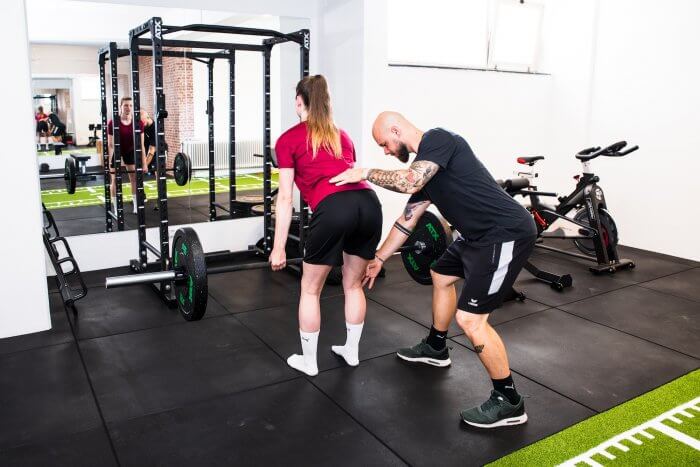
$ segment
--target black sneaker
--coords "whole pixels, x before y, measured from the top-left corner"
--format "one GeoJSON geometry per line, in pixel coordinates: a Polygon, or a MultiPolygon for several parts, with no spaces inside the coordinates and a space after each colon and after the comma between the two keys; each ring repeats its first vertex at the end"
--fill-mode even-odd
{"type": "Polygon", "coordinates": [[[514,405],[510,403],[508,399],[496,390],[492,390],[490,398],[480,406],[474,407],[461,412],[462,421],[470,425],[482,428],[493,428],[505,426],[524,424],[528,418],[524,406],[524,399],[521,395],[519,402],[514,405]]]}
{"type": "Polygon", "coordinates": [[[447,346],[446,348],[438,351],[433,348],[423,339],[420,343],[410,348],[402,348],[397,351],[397,356],[402,359],[411,362],[418,362],[439,367],[448,367],[451,363],[447,346]]]}

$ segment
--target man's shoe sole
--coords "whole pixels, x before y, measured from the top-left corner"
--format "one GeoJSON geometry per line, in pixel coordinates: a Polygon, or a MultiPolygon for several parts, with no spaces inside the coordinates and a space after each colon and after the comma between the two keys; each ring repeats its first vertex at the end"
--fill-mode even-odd
{"type": "Polygon", "coordinates": [[[445,360],[435,359],[427,357],[416,357],[416,358],[404,356],[397,352],[397,356],[405,361],[422,363],[438,367],[446,367],[452,364],[449,358],[445,360]]]}
{"type": "Polygon", "coordinates": [[[528,419],[527,414],[522,415],[517,417],[512,417],[499,420],[491,424],[482,424],[469,421],[463,418],[462,419],[463,422],[469,425],[481,428],[495,428],[505,426],[509,426],[518,425],[526,423],[528,419]]]}

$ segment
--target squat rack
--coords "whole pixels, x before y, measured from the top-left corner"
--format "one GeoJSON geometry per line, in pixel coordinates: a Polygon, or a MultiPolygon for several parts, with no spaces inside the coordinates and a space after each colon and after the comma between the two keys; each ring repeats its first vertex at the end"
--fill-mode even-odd
{"type": "MultiPolygon", "coordinates": [[[[215,58],[226,58],[229,62],[230,94],[229,159],[230,194],[228,212],[234,213],[236,187],[235,174],[235,77],[234,68],[236,51],[252,51],[262,53],[263,61],[263,215],[263,235],[259,245],[241,253],[246,257],[261,256],[266,259],[271,252],[274,230],[272,222],[272,199],[274,195],[271,185],[271,180],[273,161],[271,147],[271,108],[270,61],[272,48],[277,44],[292,42],[299,44],[300,56],[300,77],[309,76],[309,62],[310,34],[306,28],[289,34],[273,30],[219,25],[194,24],[183,26],[164,26],[160,17],[154,17],[130,31],[128,53],[131,57],[131,76],[135,121],[140,120],[140,99],[138,57],[142,55],[152,55],[154,92],[153,99],[154,105],[155,145],[158,203],[160,217],[159,230],[160,244],[156,247],[146,240],[143,182],[143,170],[140,163],[136,165],[139,258],[130,262],[133,272],[144,272],[155,269],[167,271],[172,269],[169,244],[164,126],[164,120],[167,116],[166,101],[163,85],[163,56],[180,56],[203,61],[206,57],[209,74],[208,111],[209,135],[210,219],[216,220],[216,207],[227,209],[215,203],[214,192],[213,98],[213,63],[215,58]],[[189,40],[166,39],[162,36],[179,31],[184,31],[258,36],[263,38],[261,45],[189,40]],[[163,50],[163,46],[197,49],[213,49],[217,52],[191,52],[163,50]],[[149,264],[146,258],[149,251],[156,256],[159,262],[149,264]]],[[[291,239],[298,241],[302,253],[308,226],[308,205],[301,199],[298,237],[289,235],[291,239]]],[[[173,305],[175,300],[170,282],[152,284],[161,297],[173,305]]],[[[140,129],[134,125],[134,161],[141,161],[140,129]]],[[[110,60],[115,71],[112,76],[114,92],[116,88],[116,61],[119,51],[110,44],[110,60]]],[[[121,160],[117,150],[118,130],[114,124],[116,134],[114,155],[117,174],[121,160]]],[[[118,99],[113,91],[113,110],[118,104],[118,99]]],[[[121,179],[118,174],[116,179],[119,196],[121,179]]],[[[120,212],[120,201],[118,197],[117,218],[120,212]]],[[[114,122],[118,121],[118,113],[114,112],[114,122]]],[[[102,65],[101,78],[105,74],[102,65]]]]}

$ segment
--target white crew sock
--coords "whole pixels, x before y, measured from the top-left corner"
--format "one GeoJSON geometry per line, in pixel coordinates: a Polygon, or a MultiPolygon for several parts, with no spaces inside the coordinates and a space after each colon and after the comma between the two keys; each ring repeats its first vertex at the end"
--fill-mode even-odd
{"type": "Polygon", "coordinates": [[[346,321],[347,336],[345,345],[341,346],[332,346],[331,348],[334,353],[343,357],[349,366],[357,366],[359,363],[359,359],[358,355],[359,351],[359,345],[364,323],[355,324],[347,323],[346,321]]]}
{"type": "Polygon", "coordinates": [[[138,210],[137,209],[137,200],[136,196],[132,196],[133,208],[133,213],[136,214],[137,214],[138,210]]]}
{"type": "Polygon", "coordinates": [[[289,366],[310,376],[314,376],[318,374],[317,359],[316,357],[319,331],[313,332],[306,332],[299,330],[303,355],[293,354],[286,360],[289,366]]]}
{"type": "Polygon", "coordinates": [[[116,198],[114,197],[111,198],[111,203],[112,209],[115,214],[117,213],[117,207],[116,198]]]}

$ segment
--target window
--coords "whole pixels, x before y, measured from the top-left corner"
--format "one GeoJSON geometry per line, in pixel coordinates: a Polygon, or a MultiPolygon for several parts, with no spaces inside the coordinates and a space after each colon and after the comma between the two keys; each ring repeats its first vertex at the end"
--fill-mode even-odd
{"type": "Polygon", "coordinates": [[[426,66],[508,71],[534,72],[536,68],[543,8],[542,4],[529,1],[525,3],[518,0],[435,0],[428,2],[421,0],[387,0],[387,57],[390,65],[426,66]]]}
{"type": "Polygon", "coordinates": [[[502,0],[498,3],[494,23],[494,27],[490,36],[489,47],[489,68],[523,71],[534,71],[537,55],[543,6],[535,3],[521,3],[517,0],[502,0]]]}

